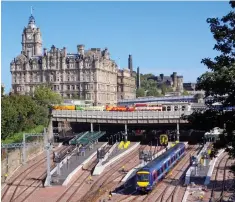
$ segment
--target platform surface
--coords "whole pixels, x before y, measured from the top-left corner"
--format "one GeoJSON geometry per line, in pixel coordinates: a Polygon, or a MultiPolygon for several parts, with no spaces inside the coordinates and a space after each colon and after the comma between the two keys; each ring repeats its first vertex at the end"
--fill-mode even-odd
{"type": "Polygon", "coordinates": [[[69,160],[68,163],[63,164],[63,165],[60,169],[60,175],[57,174],[57,170],[52,176],[52,185],[62,185],[70,173],[75,170],[78,166],[82,165],[85,160],[95,152],[97,151],[97,149],[101,147],[104,143],[105,142],[98,142],[96,145],[95,143],[93,149],[89,150],[87,149],[85,153],[85,156],[78,156],[77,153],[73,154],[69,160]]]}

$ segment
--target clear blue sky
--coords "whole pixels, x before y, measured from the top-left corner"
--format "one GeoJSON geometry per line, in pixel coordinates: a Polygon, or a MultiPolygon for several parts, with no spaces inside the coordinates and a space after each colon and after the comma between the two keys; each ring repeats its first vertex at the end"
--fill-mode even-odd
{"type": "Polygon", "coordinates": [[[229,2],[2,2],[2,83],[4,83],[8,92],[11,87],[10,61],[15,57],[21,53],[21,36],[23,29],[27,25],[30,14],[30,6],[34,7],[34,15],[37,26],[42,30],[43,47],[49,48],[53,45],[59,48],[67,47],[68,52],[76,52],[77,44],[84,44],[86,48],[103,48],[108,47],[112,58],[118,63],[118,59],[120,56],[120,63],[122,68],[127,66],[128,54],[132,53],[133,57],[134,70],[139,66],[142,73],[164,74],[168,75],[175,71],[184,76],[184,82],[195,82],[198,76],[207,70],[205,66],[201,63],[201,59],[205,57],[213,57],[218,53],[212,50],[215,42],[209,29],[209,25],[205,22],[208,17],[220,17],[228,13],[231,9],[229,2]]]}

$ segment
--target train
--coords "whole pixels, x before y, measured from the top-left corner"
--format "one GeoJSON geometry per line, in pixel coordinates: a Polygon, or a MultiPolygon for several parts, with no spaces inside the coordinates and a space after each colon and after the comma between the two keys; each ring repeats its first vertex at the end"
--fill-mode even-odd
{"type": "MultiPolygon", "coordinates": [[[[166,104],[152,103],[138,103],[128,106],[114,106],[110,105],[104,106],[96,106],[78,105],[54,105],[53,108],[55,110],[69,110],[92,111],[115,111],[124,112],[143,111],[171,111],[171,107],[166,104]]],[[[190,104],[186,104],[182,106],[181,105],[181,110],[184,111],[189,111],[191,110],[191,106],[190,104]]],[[[178,111],[178,106],[177,109],[175,107],[174,111],[178,111]]]]}
{"type": "Polygon", "coordinates": [[[158,182],[162,180],[167,173],[171,170],[180,159],[185,155],[186,147],[184,143],[178,143],[160,156],[156,158],[145,166],[136,172],[135,178],[136,180],[136,191],[146,193],[152,191],[158,182]]]}

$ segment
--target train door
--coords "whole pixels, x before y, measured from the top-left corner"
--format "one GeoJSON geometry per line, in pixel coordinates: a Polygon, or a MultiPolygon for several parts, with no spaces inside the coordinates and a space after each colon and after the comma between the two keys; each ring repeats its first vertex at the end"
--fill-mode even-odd
{"type": "Polygon", "coordinates": [[[153,182],[151,183],[155,184],[157,181],[157,175],[158,177],[156,169],[153,173],[152,180],[153,178],[153,182]]]}

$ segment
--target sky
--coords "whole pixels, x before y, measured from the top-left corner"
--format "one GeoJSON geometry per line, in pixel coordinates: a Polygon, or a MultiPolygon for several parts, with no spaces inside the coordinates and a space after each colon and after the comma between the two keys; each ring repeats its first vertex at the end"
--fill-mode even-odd
{"type": "Polygon", "coordinates": [[[1,28],[2,32],[1,39],[2,45],[1,60],[1,82],[6,86],[6,92],[10,92],[11,84],[10,62],[21,53],[21,42],[23,29],[28,23],[28,19],[31,13],[31,5],[34,9],[33,14],[35,18],[36,24],[42,32],[43,48],[50,49],[53,44],[58,48],[66,47],[69,53],[77,53],[77,44],[85,44],[85,49],[96,48],[108,48],[112,59],[123,68],[128,67],[128,55],[132,54],[134,70],[139,66],[141,73],[148,73],[169,75],[175,72],[184,76],[184,82],[196,82],[197,78],[208,69],[201,62],[202,59],[208,57],[213,58],[219,53],[213,50],[215,42],[209,28],[209,24],[206,23],[206,19],[210,17],[221,17],[227,14],[231,9],[229,2],[2,2],[1,28]]]}

